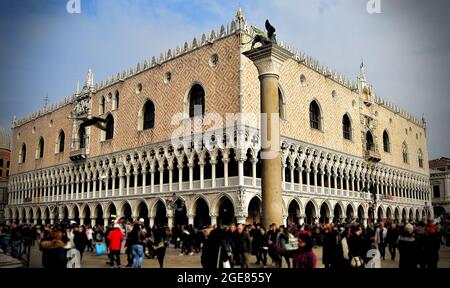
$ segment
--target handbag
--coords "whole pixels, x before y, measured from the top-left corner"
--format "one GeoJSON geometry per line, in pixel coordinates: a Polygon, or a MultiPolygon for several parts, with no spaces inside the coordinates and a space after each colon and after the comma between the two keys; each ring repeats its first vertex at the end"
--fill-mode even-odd
{"type": "Polygon", "coordinates": [[[351,267],[356,268],[361,267],[364,263],[364,262],[360,256],[356,256],[352,258],[350,263],[351,265],[351,267]]]}
{"type": "Polygon", "coordinates": [[[103,243],[98,243],[98,245],[97,243],[95,247],[96,249],[96,254],[97,256],[104,255],[106,252],[106,245],[103,243]]]}

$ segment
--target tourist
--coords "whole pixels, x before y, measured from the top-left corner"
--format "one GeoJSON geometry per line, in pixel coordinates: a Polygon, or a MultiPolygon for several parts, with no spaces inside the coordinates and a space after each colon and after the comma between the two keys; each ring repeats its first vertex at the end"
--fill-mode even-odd
{"type": "Polygon", "coordinates": [[[132,230],[128,235],[127,240],[127,250],[131,249],[133,257],[133,262],[132,267],[135,268],[142,268],[144,255],[145,235],[144,231],[141,229],[141,225],[139,223],[135,223],[132,230]]]}
{"type": "Polygon", "coordinates": [[[427,235],[425,245],[425,255],[426,267],[429,269],[437,269],[437,264],[439,260],[440,240],[439,232],[436,225],[432,224],[433,223],[428,223],[426,227],[426,231],[427,235]]]}
{"type": "Polygon", "coordinates": [[[336,230],[334,229],[334,225],[332,224],[328,224],[326,225],[325,225],[323,241],[323,252],[322,261],[326,269],[327,268],[335,268],[337,260],[338,238],[338,234],[336,230]]]}
{"type": "MultiPolygon", "coordinates": [[[[278,232],[276,240],[276,245],[279,247],[285,247],[285,245],[289,243],[289,239],[288,236],[285,231],[285,226],[283,225],[281,225],[278,230],[278,232]]],[[[277,264],[276,262],[277,268],[282,268],[283,257],[277,257],[277,264]]],[[[290,261],[288,256],[286,256],[284,257],[287,263],[289,269],[290,267],[291,269],[290,261]]]]}
{"type": "Polygon", "coordinates": [[[282,256],[287,256],[294,259],[293,264],[293,268],[308,269],[316,268],[317,258],[313,251],[312,252],[313,245],[311,237],[307,232],[300,232],[298,238],[298,248],[295,250],[288,250],[284,248],[275,245],[273,241],[269,240],[268,242],[275,251],[278,254],[282,256]]]}
{"type": "Polygon", "coordinates": [[[384,222],[380,222],[379,226],[376,230],[375,235],[375,242],[380,253],[380,256],[382,260],[385,260],[385,249],[387,237],[387,230],[384,226],[384,222]]]}
{"type": "Polygon", "coordinates": [[[364,237],[362,228],[358,225],[353,225],[351,229],[347,239],[349,254],[350,263],[351,267],[356,268],[364,268],[364,263],[365,265],[364,259],[367,253],[367,242],[364,237]]]}
{"type": "Polygon", "coordinates": [[[266,228],[264,227],[260,227],[260,230],[261,244],[259,247],[257,256],[258,262],[263,264],[263,267],[266,268],[267,264],[268,244],[268,240],[269,240],[266,228]]]}
{"type": "Polygon", "coordinates": [[[418,258],[417,259],[418,253],[418,246],[415,238],[413,235],[414,229],[411,224],[406,224],[402,233],[398,240],[397,246],[399,251],[399,268],[406,268],[413,269],[417,268],[418,258]]]}
{"type": "Polygon", "coordinates": [[[76,249],[79,251],[80,255],[80,261],[81,261],[83,257],[83,253],[88,243],[88,239],[85,231],[84,226],[79,226],[78,229],[73,229],[75,230],[74,235],[73,241],[76,249]]]}
{"type": "Polygon", "coordinates": [[[397,247],[396,246],[399,235],[398,229],[396,224],[395,223],[391,223],[390,227],[388,229],[386,239],[386,243],[387,241],[389,251],[391,256],[391,260],[394,261],[395,261],[397,247]]]}
{"type": "Polygon", "coordinates": [[[86,229],[86,234],[88,242],[87,245],[87,251],[89,252],[93,252],[93,230],[89,224],[86,229]]]}
{"type": "Polygon", "coordinates": [[[43,239],[40,244],[40,249],[42,252],[42,264],[44,268],[56,268],[60,269],[65,268],[67,263],[66,254],[64,250],[65,244],[62,239],[63,233],[60,231],[52,231],[48,237],[43,239]]]}
{"type": "Polygon", "coordinates": [[[114,228],[109,232],[107,238],[108,240],[110,253],[109,254],[110,262],[106,263],[112,267],[114,266],[114,262],[116,262],[118,269],[121,266],[120,257],[121,246],[122,242],[125,238],[124,234],[121,229],[120,225],[118,223],[114,224],[114,228]]]}
{"type": "Polygon", "coordinates": [[[238,257],[238,263],[240,263],[242,269],[243,268],[248,268],[248,265],[249,255],[251,247],[251,243],[249,234],[245,231],[244,230],[244,226],[243,224],[239,224],[237,228],[236,249],[238,257]]]}

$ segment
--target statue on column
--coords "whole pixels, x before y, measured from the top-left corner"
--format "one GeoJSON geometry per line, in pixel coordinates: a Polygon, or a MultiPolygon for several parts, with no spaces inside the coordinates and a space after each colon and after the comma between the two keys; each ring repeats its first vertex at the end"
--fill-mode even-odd
{"type": "Polygon", "coordinates": [[[254,27],[252,27],[256,34],[256,35],[253,40],[251,49],[254,49],[254,47],[257,43],[261,43],[262,45],[273,44],[277,44],[276,37],[276,33],[275,35],[276,29],[270,24],[269,20],[266,20],[265,25],[267,32],[267,33],[254,27]]]}

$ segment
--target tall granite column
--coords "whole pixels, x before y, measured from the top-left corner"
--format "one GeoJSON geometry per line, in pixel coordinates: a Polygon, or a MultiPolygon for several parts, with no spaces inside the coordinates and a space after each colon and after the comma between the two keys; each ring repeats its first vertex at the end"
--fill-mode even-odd
{"type": "Polygon", "coordinates": [[[262,211],[263,225],[268,228],[272,222],[280,226],[283,222],[282,195],[281,155],[280,150],[279,96],[278,92],[279,86],[279,76],[280,70],[284,62],[293,56],[292,53],[274,44],[268,44],[252,50],[242,53],[253,61],[258,70],[260,83],[261,121],[261,158],[262,198],[262,211]]]}

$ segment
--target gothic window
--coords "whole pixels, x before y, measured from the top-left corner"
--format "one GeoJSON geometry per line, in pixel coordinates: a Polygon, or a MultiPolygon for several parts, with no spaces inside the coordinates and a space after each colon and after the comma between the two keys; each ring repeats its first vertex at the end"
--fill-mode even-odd
{"type": "Polygon", "coordinates": [[[120,96],[118,91],[116,91],[112,99],[112,110],[115,110],[119,108],[119,96],[120,96]]]}
{"type": "Polygon", "coordinates": [[[24,143],[23,142],[22,147],[19,154],[19,163],[25,163],[26,159],[26,144],[24,143]]]}
{"type": "Polygon", "coordinates": [[[344,139],[351,140],[351,130],[352,130],[351,126],[351,122],[349,117],[346,113],[343,117],[342,123],[343,127],[343,135],[344,139]]]}
{"type": "Polygon", "coordinates": [[[384,152],[385,152],[389,153],[390,151],[390,145],[389,136],[386,130],[383,133],[383,142],[384,152]]]}
{"type": "Polygon", "coordinates": [[[65,140],[65,135],[64,131],[61,131],[59,134],[56,147],[56,153],[62,153],[64,152],[65,140]]]}
{"type": "Polygon", "coordinates": [[[105,113],[105,98],[103,95],[100,99],[99,106],[99,114],[101,115],[105,113]]]}
{"type": "Polygon", "coordinates": [[[423,168],[423,154],[421,149],[419,149],[418,153],[418,157],[419,167],[422,168],[423,168]]]}
{"type": "Polygon", "coordinates": [[[36,159],[42,159],[44,156],[44,139],[41,137],[39,141],[36,155],[36,159]]]}
{"type": "Polygon", "coordinates": [[[154,128],[155,116],[155,107],[152,101],[148,100],[145,104],[144,107],[143,116],[143,130],[147,130],[153,128],[154,128]]]}
{"type": "Polygon", "coordinates": [[[110,114],[109,114],[106,119],[106,127],[105,136],[105,140],[108,140],[113,139],[114,135],[114,119],[112,115],[110,114]]]}
{"type": "Polygon", "coordinates": [[[407,146],[405,142],[404,142],[402,146],[402,151],[403,161],[404,163],[408,163],[408,155],[407,146]]]}
{"type": "Polygon", "coordinates": [[[205,111],[205,94],[204,90],[201,85],[197,84],[195,84],[191,89],[190,93],[189,94],[189,117],[192,118],[192,117],[204,115],[205,111]]]}
{"type": "Polygon", "coordinates": [[[309,111],[310,113],[310,127],[314,129],[321,130],[321,125],[320,121],[321,115],[320,109],[318,104],[316,101],[312,101],[310,105],[309,111]]]}
{"type": "Polygon", "coordinates": [[[79,139],[80,143],[79,145],[80,149],[82,149],[86,148],[86,131],[84,127],[80,127],[79,132],[79,139]]]}
{"type": "Polygon", "coordinates": [[[375,147],[373,137],[371,132],[369,130],[366,135],[366,150],[369,151],[375,151],[375,147]]]}

